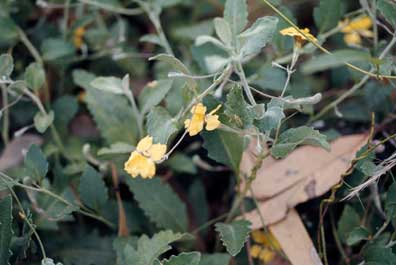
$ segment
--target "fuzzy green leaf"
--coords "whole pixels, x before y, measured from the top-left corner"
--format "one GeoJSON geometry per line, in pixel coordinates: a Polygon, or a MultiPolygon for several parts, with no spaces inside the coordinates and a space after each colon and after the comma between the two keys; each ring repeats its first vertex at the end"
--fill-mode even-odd
{"type": "Polygon", "coordinates": [[[356,227],[349,233],[347,237],[346,242],[348,246],[352,246],[355,245],[363,240],[367,240],[369,236],[369,233],[367,229],[363,227],[356,227]]]}
{"type": "Polygon", "coordinates": [[[219,18],[219,17],[214,19],[214,26],[216,33],[220,40],[221,40],[228,46],[230,46],[232,41],[232,34],[230,24],[223,18],[219,18]]]}
{"type": "Polygon", "coordinates": [[[59,38],[49,38],[44,40],[42,44],[41,49],[43,57],[43,59],[47,61],[51,61],[61,59],[63,59],[72,55],[75,53],[75,49],[72,43],[59,38]]]}
{"type": "Polygon", "coordinates": [[[321,0],[319,4],[319,6],[314,9],[314,15],[315,23],[321,32],[324,32],[336,27],[342,15],[341,12],[341,0],[330,0],[332,1],[325,0],[321,0]]]}
{"type": "Polygon", "coordinates": [[[11,45],[13,43],[17,40],[19,36],[17,24],[11,18],[7,16],[4,16],[0,14],[0,26],[1,24],[0,33],[0,45],[3,44],[11,45]]]}
{"type": "Polygon", "coordinates": [[[165,230],[167,231],[162,231],[156,234],[151,238],[149,238],[145,235],[139,238],[137,245],[137,250],[128,244],[125,246],[124,253],[126,264],[141,265],[152,265],[155,260],[162,254],[171,249],[170,244],[176,241],[183,240],[186,236],[186,234],[178,233],[174,233],[169,230],[165,230]]]}
{"type": "Polygon", "coordinates": [[[34,91],[39,91],[44,85],[46,81],[46,78],[44,69],[42,65],[38,63],[32,63],[26,68],[25,75],[25,79],[28,87],[34,91]]]}
{"type": "Polygon", "coordinates": [[[45,177],[48,171],[48,163],[44,155],[41,150],[37,145],[33,144],[34,145],[31,145],[25,157],[24,161],[24,165],[26,172],[26,174],[36,181],[39,181],[45,177]]]}
{"type": "Polygon", "coordinates": [[[50,113],[45,114],[41,112],[37,112],[35,116],[34,117],[34,125],[37,131],[41,133],[43,133],[50,127],[54,120],[54,112],[52,111],[48,112],[50,113]]]}
{"type": "Polygon", "coordinates": [[[396,27],[396,4],[394,1],[388,0],[378,0],[377,3],[377,7],[386,20],[395,27],[396,27]]]}
{"type": "Polygon", "coordinates": [[[201,254],[198,252],[190,252],[188,253],[184,252],[176,256],[171,256],[169,260],[163,260],[162,263],[164,265],[198,265],[200,261],[201,257],[201,254]]]}
{"type": "Polygon", "coordinates": [[[310,127],[302,126],[303,127],[293,128],[286,131],[281,134],[277,143],[272,147],[271,151],[272,155],[276,158],[284,158],[298,146],[306,144],[310,145],[319,146],[327,150],[330,150],[330,145],[327,141],[327,136],[320,134],[320,132],[310,127]]]}
{"type": "Polygon", "coordinates": [[[261,49],[265,47],[267,43],[271,41],[277,28],[278,20],[280,20],[276,17],[266,16],[268,17],[263,17],[258,19],[254,24],[239,35],[238,37],[242,47],[240,52],[244,57],[259,53],[261,49]]]}
{"type": "Polygon", "coordinates": [[[246,128],[251,126],[253,122],[255,115],[254,111],[253,111],[245,100],[243,95],[242,88],[238,86],[234,86],[227,96],[227,100],[225,106],[225,113],[233,123],[242,128],[246,128]]]}
{"type": "Polygon", "coordinates": [[[265,112],[263,116],[260,120],[256,122],[257,127],[261,130],[259,131],[268,132],[277,128],[280,123],[285,117],[285,115],[283,111],[283,103],[277,100],[272,99],[268,104],[267,106],[267,110],[265,112]]]}
{"type": "Polygon", "coordinates": [[[8,54],[1,54],[0,57],[0,79],[3,77],[9,77],[11,74],[14,68],[13,57],[8,54]]]}
{"type": "Polygon", "coordinates": [[[9,264],[9,259],[11,255],[11,251],[10,248],[12,236],[13,235],[12,228],[12,199],[10,195],[0,200],[0,264],[5,265],[9,264]]]}
{"type": "Polygon", "coordinates": [[[149,135],[153,137],[153,142],[158,143],[167,144],[170,137],[178,131],[178,123],[175,119],[171,117],[167,110],[160,106],[159,106],[152,109],[147,116],[147,131],[149,135]]]}
{"type": "Polygon", "coordinates": [[[233,36],[235,36],[241,32],[246,26],[248,22],[248,9],[247,5],[246,0],[227,0],[225,5],[224,14],[224,18],[229,24],[230,25],[233,36]]]}
{"type": "Polygon", "coordinates": [[[199,265],[229,265],[231,257],[231,256],[225,253],[215,253],[213,254],[207,254],[202,256],[201,261],[199,265]]]}
{"type": "Polygon", "coordinates": [[[244,220],[239,220],[233,222],[229,224],[219,223],[216,224],[216,231],[220,233],[220,236],[223,243],[227,250],[232,256],[236,256],[241,250],[248,238],[250,232],[250,228],[251,222],[244,220]]]}
{"type": "Polygon", "coordinates": [[[338,221],[338,230],[337,230],[340,237],[343,242],[346,242],[348,236],[355,228],[360,226],[360,218],[358,214],[355,210],[355,209],[348,205],[346,205],[343,211],[339,220],[338,221]]]}
{"type": "Polygon", "coordinates": [[[100,90],[116,94],[124,94],[122,83],[122,80],[118,78],[114,77],[97,77],[91,82],[91,86],[92,86],[100,90]]]}
{"type": "Polygon", "coordinates": [[[172,86],[172,80],[158,80],[160,81],[155,81],[151,84],[146,86],[140,94],[138,100],[139,98],[140,109],[143,114],[147,113],[152,108],[159,104],[165,97],[167,93],[168,93],[172,86]]]}
{"type": "Polygon", "coordinates": [[[393,183],[389,188],[386,194],[385,209],[387,213],[388,216],[396,216],[396,183],[393,183]]]}
{"type": "Polygon", "coordinates": [[[229,132],[219,131],[213,131],[209,132],[205,132],[201,133],[202,138],[203,136],[204,142],[203,146],[208,152],[208,157],[220,163],[222,163],[232,168],[235,172],[239,172],[239,167],[244,147],[243,146],[243,139],[238,135],[229,132]]]}
{"type": "Polygon", "coordinates": [[[104,206],[108,199],[108,191],[106,186],[100,174],[94,169],[90,166],[87,166],[82,175],[80,180],[79,189],[80,196],[83,203],[93,209],[98,211],[104,206]]]}
{"type": "Polygon", "coordinates": [[[131,107],[129,106],[126,98],[122,96],[99,90],[91,86],[91,82],[96,78],[94,74],[81,70],[75,70],[73,73],[74,82],[85,89],[87,93],[85,100],[88,106],[88,108],[100,130],[101,134],[106,141],[110,144],[117,142],[125,142],[133,145],[135,144],[138,133],[136,125],[136,120],[131,107]]]}
{"type": "Polygon", "coordinates": [[[160,228],[171,229],[175,231],[183,232],[187,230],[188,222],[186,207],[185,205],[171,188],[168,184],[163,183],[160,179],[156,178],[152,179],[128,178],[127,183],[131,191],[133,192],[135,199],[148,217],[160,228]]]}

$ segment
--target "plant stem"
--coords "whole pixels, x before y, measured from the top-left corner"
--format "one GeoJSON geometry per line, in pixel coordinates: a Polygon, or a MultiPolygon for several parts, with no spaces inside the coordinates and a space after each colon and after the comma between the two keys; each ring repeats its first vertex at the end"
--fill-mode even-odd
{"type": "Polygon", "coordinates": [[[97,1],[91,0],[79,0],[79,2],[97,7],[105,10],[123,15],[131,16],[138,15],[143,13],[143,10],[139,8],[128,9],[128,8],[117,7],[105,4],[106,3],[101,3],[97,1]]]}
{"type": "Polygon", "coordinates": [[[2,115],[3,116],[3,120],[2,137],[5,145],[7,145],[9,141],[9,110],[7,106],[8,106],[8,97],[7,88],[3,85],[1,85],[2,99],[2,104],[4,108],[2,115]]]}
{"type": "Polygon", "coordinates": [[[167,54],[174,56],[174,53],[165,34],[161,24],[159,16],[154,12],[150,10],[147,10],[148,15],[156,30],[158,35],[160,38],[165,50],[167,54]]]}
{"type": "Polygon", "coordinates": [[[245,93],[251,105],[254,106],[257,104],[252,93],[250,88],[241,62],[237,62],[236,69],[238,70],[236,71],[241,80],[245,93]]]}

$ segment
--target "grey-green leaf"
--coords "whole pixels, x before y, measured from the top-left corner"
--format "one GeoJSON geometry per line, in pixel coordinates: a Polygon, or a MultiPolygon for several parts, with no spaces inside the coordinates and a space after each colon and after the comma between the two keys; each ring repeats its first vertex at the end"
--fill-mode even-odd
{"type": "Polygon", "coordinates": [[[280,101],[275,99],[273,99],[268,103],[267,108],[263,116],[260,120],[256,122],[257,127],[261,130],[259,131],[268,132],[277,128],[282,120],[286,117],[285,116],[283,109],[283,102],[280,101]]]}
{"type": "Polygon", "coordinates": [[[32,63],[26,68],[25,75],[25,79],[28,87],[34,91],[37,91],[45,85],[46,79],[45,72],[43,67],[42,64],[36,63],[32,63]]]}
{"type": "Polygon", "coordinates": [[[4,198],[0,200],[0,264],[5,265],[9,264],[9,259],[11,255],[11,248],[10,250],[12,235],[13,235],[12,226],[12,198],[10,194],[4,198]]]}
{"type": "Polygon", "coordinates": [[[265,47],[267,43],[271,41],[277,28],[277,25],[279,20],[277,17],[267,16],[258,19],[254,24],[239,35],[238,37],[242,47],[240,53],[245,57],[253,55],[259,53],[261,49],[265,47]]]}
{"type": "Polygon", "coordinates": [[[43,153],[39,147],[37,145],[33,144],[34,145],[31,145],[27,153],[26,154],[24,161],[24,165],[26,173],[29,176],[33,179],[37,181],[39,181],[45,177],[48,171],[48,163],[43,153]]]}
{"type": "Polygon", "coordinates": [[[48,113],[37,112],[35,116],[34,117],[34,125],[37,131],[41,133],[43,133],[50,127],[54,120],[54,113],[55,112],[51,111],[48,113]]]}
{"type": "Polygon", "coordinates": [[[239,253],[247,240],[250,232],[250,228],[251,222],[244,220],[239,220],[233,222],[229,224],[219,223],[216,224],[216,231],[220,233],[220,236],[223,243],[227,250],[230,255],[235,256],[239,253]]]}
{"type": "Polygon", "coordinates": [[[208,157],[220,163],[222,163],[232,168],[235,172],[239,172],[239,167],[242,155],[244,149],[243,140],[239,135],[232,133],[223,131],[215,130],[217,131],[205,132],[201,133],[202,138],[203,136],[204,142],[203,146],[208,152],[208,157]]]}
{"type": "Polygon", "coordinates": [[[149,135],[153,137],[153,142],[158,143],[167,144],[170,137],[175,134],[178,130],[178,123],[175,119],[171,117],[167,110],[160,106],[159,106],[152,109],[147,116],[147,131],[149,135]]]}
{"type": "Polygon", "coordinates": [[[12,56],[8,54],[1,54],[0,57],[0,79],[2,79],[4,77],[9,77],[11,74],[14,68],[14,65],[12,56]]]}
{"type": "Polygon", "coordinates": [[[235,36],[241,32],[246,26],[248,22],[248,9],[247,5],[246,0],[227,0],[225,5],[224,14],[224,18],[229,24],[230,25],[233,36],[235,36]]]}
{"type": "Polygon", "coordinates": [[[231,257],[231,256],[225,253],[215,253],[213,254],[207,254],[202,256],[201,261],[199,265],[229,265],[231,257]]]}
{"type": "Polygon", "coordinates": [[[99,156],[104,155],[124,154],[127,154],[135,150],[135,147],[127,143],[121,142],[117,142],[115,143],[110,145],[110,147],[104,147],[98,150],[98,153],[97,153],[99,156]]]}
{"type": "Polygon", "coordinates": [[[112,77],[97,77],[91,82],[91,86],[92,86],[100,90],[101,90],[115,94],[124,94],[123,85],[122,86],[122,81],[120,78],[112,77]]]}
{"type": "Polygon", "coordinates": [[[330,0],[332,1],[325,0],[321,0],[319,4],[319,6],[314,9],[314,16],[315,22],[321,33],[329,30],[337,26],[338,23],[341,18],[341,0],[330,0]]]}
{"type": "Polygon", "coordinates": [[[367,229],[363,227],[355,227],[348,235],[346,241],[347,245],[351,246],[355,245],[363,240],[367,240],[369,236],[369,233],[367,229]]]}
{"type": "Polygon", "coordinates": [[[176,256],[171,256],[169,260],[163,260],[162,263],[164,265],[198,265],[200,261],[201,257],[201,254],[198,252],[184,252],[176,256]]]}
{"type": "Polygon", "coordinates": [[[220,39],[222,41],[228,46],[230,46],[232,42],[232,34],[230,24],[224,18],[220,18],[218,17],[214,19],[214,27],[217,35],[220,39]]]}
{"type": "Polygon", "coordinates": [[[271,150],[272,155],[276,158],[284,158],[298,146],[301,145],[306,144],[310,145],[319,146],[327,150],[330,150],[330,145],[327,141],[327,136],[320,134],[320,132],[310,127],[302,126],[303,127],[293,128],[286,131],[281,134],[277,143],[275,143],[271,150]]]}
{"type": "Polygon", "coordinates": [[[141,113],[145,114],[146,113],[152,108],[159,104],[165,97],[167,93],[168,93],[172,86],[172,80],[159,80],[153,82],[146,86],[140,94],[138,100],[139,98],[139,101],[141,113]]]}
{"type": "Polygon", "coordinates": [[[360,226],[360,217],[356,211],[355,209],[348,205],[346,205],[338,221],[338,230],[337,230],[340,237],[343,242],[346,242],[348,236],[355,228],[360,226]]]}
{"type": "Polygon", "coordinates": [[[93,168],[91,166],[87,166],[82,175],[80,180],[79,189],[80,196],[83,203],[89,207],[97,211],[101,209],[108,199],[108,191],[106,186],[103,180],[101,175],[93,168]]]}
{"type": "Polygon", "coordinates": [[[227,96],[227,100],[225,106],[225,113],[234,124],[239,127],[243,128],[247,128],[251,126],[255,117],[255,114],[248,104],[245,100],[243,95],[242,88],[238,86],[234,86],[227,96]]]}
{"type": "Polygon", "coordinates": [[[61,59],[73,55],[75,51],[73,44],[62,39],[56,38],[48,38],[50,39],[45,39],[41,47],[41,49],[44,60],[49,61],[61,59]]]}
{"type": "Polygon", "coordinates": [[[133,192],[135,199],[148,217],[159,227],[176,231],[183,232],[187,230],[188,222],[186,207],[185,205],[168,184],[163,183],[160,179],[156,178],[150,179],[133,178],[128,178],[127,183],[131,191],[133,192]]]}
{"type": "Polygon", "coordinates": [[[311,74],[316,72],[325,70],[341,66],[346,62],[350,63],[359,62],[368,62],[370,58],[369,54],[365,51],[353,50],[339,50],[334,52],[331,54],[326,54],[317,56],[302,65],[302,72],[305,74],[311,74]]]}
{"type": "Polygon", "coordinates": [[[396,4],[394,1],[386,0],[378,0],[377,3],[377,8],[388,22],[394,26],[392,27],[396,27],[396,4]]]}

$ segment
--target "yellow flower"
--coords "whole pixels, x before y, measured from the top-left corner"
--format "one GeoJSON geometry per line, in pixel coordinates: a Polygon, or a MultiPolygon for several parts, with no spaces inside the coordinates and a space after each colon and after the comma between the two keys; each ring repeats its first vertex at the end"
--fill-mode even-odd
{"type": "Polygon", "coordinates": [[[206,130],[210,131],[214,130],[220,126],[219,116],[215,114],[219,109],[220,109],[221,105],[219,105],[213,110],[208,114],[206,114],[206,108],[202,103],[198,103],[198,104],[193,107],[192,107],[191,111],[192,115],[191,119],[186,119],[184,123],[185,125],[186,130],[188,131],[190,136],[194,136],[196,135],[203,130],[205,124],[206,122],[206,130]]]}
{"type": "Polygon", "coordinates": [[[368,16],[363,16],[351,21],[347,20],[340,22],[340,26],[342,27],[341,32],[345,33],[344,38],[345,43],[349,45],[354,45],[356,46],[361,45],[362,41],[361,37],[365,37],[369,38],[373,37],[374,33],[370,29],[372,28],[373,24],[373,23],[372,19],[368,16]]]}
{"type": "Polygon", "coordinates": [[[273,248],[275,250],[281,250],[281,247],[279,243],[275,237],[270,233],[265,233],[260,230],[256,230],[251,233],[252,238],[256,243],[261,244],[265,246],[269,246],[273,248]]]}
{"type": "Polygon", "coordinates": [[[275,258],[276,254],[275,252],[267,248],[263,247],[259,245],[253,245],[250,250],[250,253],[253,258],[260,259],[265,264],[269,263],[270,262],[275,258]]]}
{"type": "Polygon", "coordinates": [[[74,31],[73,38],[73,42],[75,47],[80,48],[83,44],[83,37],[86,31],[84,27],[79,27],[74,31]]]}
{"type": "Polygon", "coordinates": [[[289,36],[294,37],[295,41],[296,41],[296,45],[298,45],[298,47],[301,47],[304,42],[308,40],[316,42],[317,40],[314,35],[311,34],[309,29],[307,28],[303,29],[299,29],[305,34],[303,34],[293,27],[289,27],[280,31],[280,35],[281,34],[285,36],[289,36]]]}
{"type": "Polygon", "coordinates": [[[143,178],[151,178],[155,175],[156,171],[155,163],[162,160],[166,152],[166,145],[160,144],[153,144],[153,137],[147,136],[140,140],[137,146],[135,151],[132,152],[127,162],[125,162],[124,167],[125,171],[133,177],[137,177],[139,175],[143,178]]]}

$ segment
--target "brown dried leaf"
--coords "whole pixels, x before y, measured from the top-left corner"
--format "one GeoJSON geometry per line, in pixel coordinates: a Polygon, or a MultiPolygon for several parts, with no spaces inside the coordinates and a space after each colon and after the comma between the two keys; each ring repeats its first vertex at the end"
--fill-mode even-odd
{"type": "Polygon", "coordinates": [[[32,134],[25,134],[15,138],[11,141],[8,144],[5,148],[0,157],[0,171],[4,171],[10,168],[16,167],[23,162],[24,156],[23,151],[26,150],[33,144],[41,145],[43,142],[42,138],[36,135],[32,134]]]}
{"type": "Polygon", "coordinates": [[[322,263],[310,238],[299,215],[295,209],[292,209],[282,221],[269,226],[270,231],[277,239],[283,251],[287,256],[293,265],[321,265],[322,263]]]}
{"type": "MultiPolygon", "coordinates": [[[[331,143],[331,151],[328,152],[319,147],[305,146],[298,148],[283,160],[276,160],[272,158],[267,158],[257,173],[257,177],[252,186],[253,193],[260,202],[260,210],[266,224],[269,225],[282,220],[286,215],[288,211],[298,204],[322,195],[341,180],[341,175],[347,171],[355,154],[367,141],[367,135],[363,134],[343,136],[331,143]]],[[[250,172],[255,159],[250,149],[245,152],[242,160],[241,169],[244,172],[250,172]]],[[[257,229],[263,226],[261,220],[256,210],[246,214],[245,217],[252,222],[252,229],[257,229]]]]}

